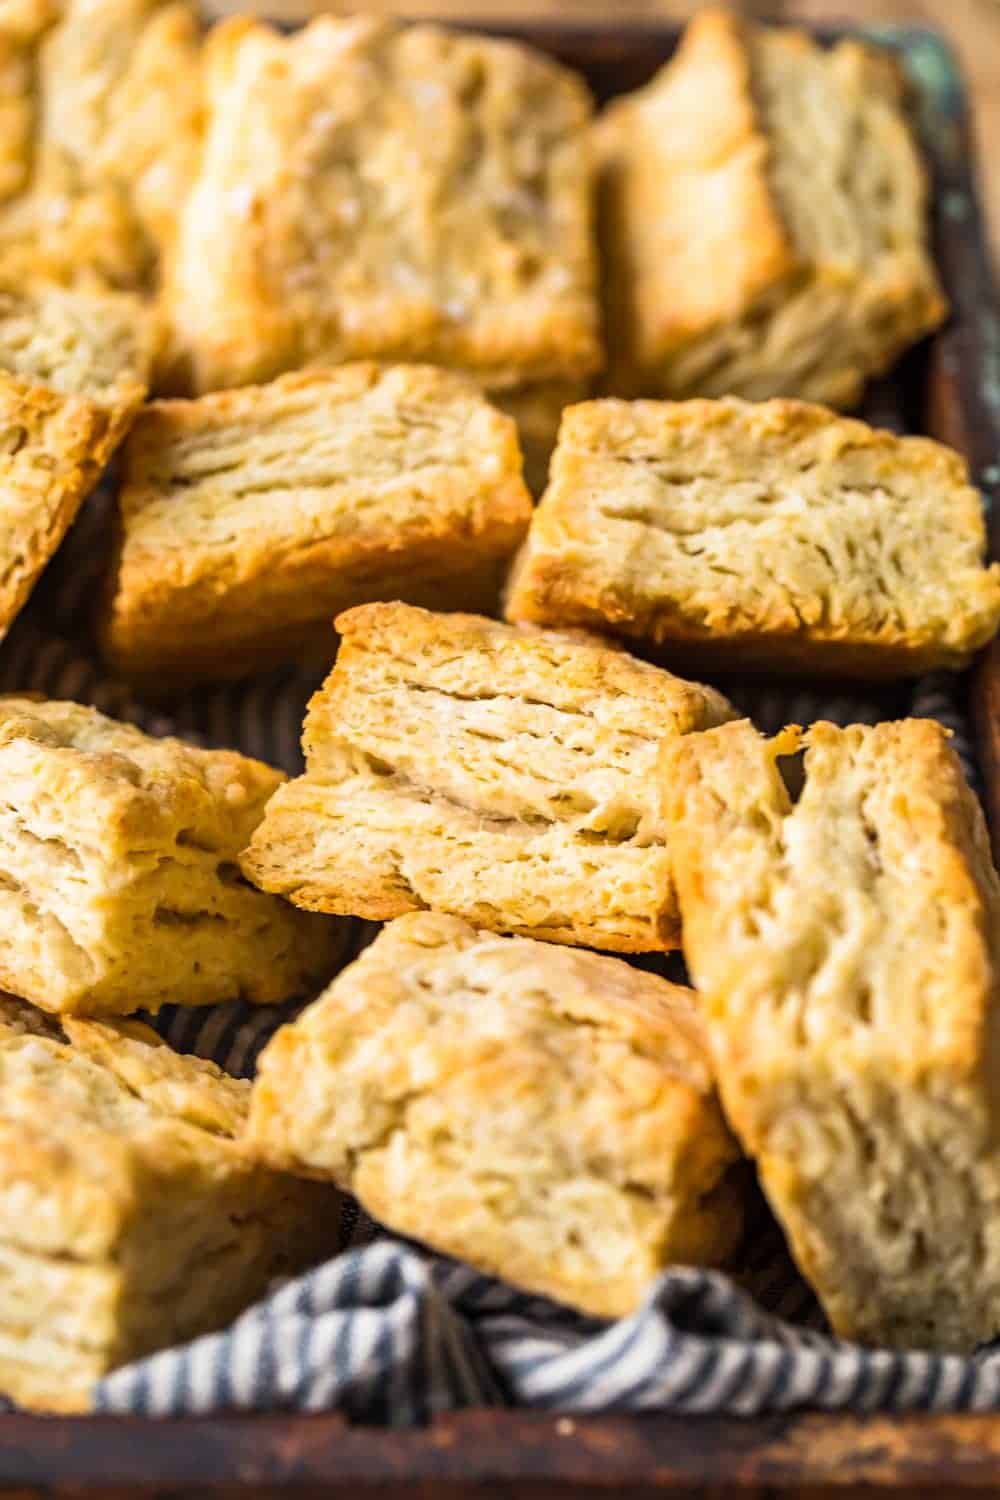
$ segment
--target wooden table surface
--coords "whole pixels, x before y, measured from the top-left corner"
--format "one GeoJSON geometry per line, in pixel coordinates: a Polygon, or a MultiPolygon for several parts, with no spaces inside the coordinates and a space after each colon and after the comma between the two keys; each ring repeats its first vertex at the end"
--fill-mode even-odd
{"type": "MultiPolygon", "coordinates": [[[[996,264],[1000,267],[1000,0],[765,0],[764,4],[746,0],[730,8],[769,19],[809,22],[847,20],[912,22],[938,28],[948,36],[960,59],[970,86],[976,111],[979,162],[996,264]]],[[[338,12],[358,11],[451,17],[467,21],[479,16],[494,18],[507,16],[559,20],[578,18],[620,26],[664,17],[682,21],[699,7],[683,0],[422,0],[279,0],[206,0],[211,14],[251,10],[295,20],[323,10],[338,12]]]]}

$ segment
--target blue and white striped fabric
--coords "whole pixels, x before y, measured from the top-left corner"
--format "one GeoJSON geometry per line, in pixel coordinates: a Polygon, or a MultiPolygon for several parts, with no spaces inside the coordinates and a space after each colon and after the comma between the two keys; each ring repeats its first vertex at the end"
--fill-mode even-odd
{"type": "Polygon", "coordinates": [[[425,1422],[441,1411],[464,1406],[514,1404],[552,1411],[650,1410],[751,1415],[803,1406],[848,1411],[982,1411],[1000,1408],[1000,1353],[970,1358],[861,1349],[774,1317],[724,1275],[683,1268],[663,1274],[634,1316],[607,1325],[516,1292],[465,1267],[386,1238],[340,1257],[283,1287],[224,1331],[115,1372],[97,1390],[99,1411],[170,1416],[227,1410],[340,1410],[352,1420],[399,1426],[425,1422]]]}
{"type": "MultiPolygon", "coordinates": [[[[226,1410],[340,1410],[354,1420],[399,1425],[424,1422],[438,1412],[458,1406],[517,1403],[545,1410],[586,1411],[621,1409],[752,1414],[803,1406],[860,1411],[1000,1409],[1000,1353],[985,1352],[973,1359],[868,1351],[832,1340],[767,1216],[744,1248],[737,1279],[682,1267],[663,1274],[635,1316],[609,1325],[589,1320],[378,1232],[350,1205],[342,1223],[342,1252],[335,1260],[281,1287],[223,1331],[117,1371],[99,1384],[95,1404],[100,1411],[165,1416],[226,1410]]],[[[93,499],[0,652],[0,692],[33,690],[88,702],[157,733],[175,732],[211,745],[231,745],[295,772],[300,766],[298,738],[305,702],[316,682],[285,673],[201,694],[169,717],[133,702],[125,688],[104,676],[88,636],[90,602],[97,594],[107,525],[106,498],[93,499]]],[[[826,717],[845,724],[913,713],[946,722],[973,781],[976,775],[956,682],[945,675],[908,687],[839,696],[726,683],[726,691],[766,730],[826,717]]],[[[291,1010],[230,1005],[203,1011],[167,1007],[155,1023],[176,1048],[213,1058],[233,1073],[251,1077],[260,1048],[291,1010]]],[[[358,923],[355,951],[372,933],[358,923]]]]}

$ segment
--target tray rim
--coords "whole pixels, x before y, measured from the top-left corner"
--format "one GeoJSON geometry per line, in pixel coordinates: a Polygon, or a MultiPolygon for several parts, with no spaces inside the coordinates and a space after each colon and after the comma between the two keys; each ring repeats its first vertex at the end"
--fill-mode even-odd
{"type": "MultiPolygon", "coordinates": [[[[711,1415],[543,1413],[511,1408],[477,1408],[443,1415],[424,1428],[400,1430],[348,1425],[339,1413],[226,1415],[174,1418],[97,1415],[62,1417],[0,1412],[0,1493],[34,1496],[191,1495],[271,1496],[280,1494],[360,1496],[359,1487],[383,1493],[444,1496],[611,1494],[621,1497],[706,1494],[705,1486],[725,1485],[727,1494],[778,1494],[829,1485],[840,1495],[946,1484],[954,1491],[995,1494],[1000,1488],[1000,1414],[869,1416],[801,1412],[744,1418],[711,1415]]],[[[946,133],[929,151],[936,188],[931,205],[937,227],[949,193],[965,201],[964,234],[936,235],[936,250],[953,308],[953,321],[930,342],[925,430],[965,452],[989,510],[990,558],[1000,560],[1000,324],[978,186],[978,170],[964,75],[945,34],[920,22],[872,25],[834,18],[802,28],[826,38],[862,32],[891,44],[924,37],[946,58],[960,86],[948,103],[946,133]]],[[[681,29],[675,19],[627,18],[614,28],[588,17],[438,17],[428,10],[407,18],[551,45],[584,46],[610,62],[645,45],[660,55],[671,49],[681,29]]],[[[1000,862],[1000,644],[994,643],[969,674],[971,716],[995,858],[1000,862]]],[[[305,16],[276,23],[286,30],[304,23],[305,16]]]]}
{"type": "Polygon", "coordinates": [[[573,1415],[477,1408],[442,1415],[426,1428],[397,1430],[349,1425],[339,1414],[252,1414],[154,1419],[128,1416],[50,1417],[16,1413],[0,1418],[0,1491],[27,1497],[147,1496],[178,1500],[199,1496],[268,1497],[275,1495],[360,1497],[370,1492],[406,1497],[516,1496],[518,1500],[575,1495],[716,1497],[724,1494],[775,1497],[785,1493],[868,1495],[904,1486],[907,1494],[946,1483],[944,1494],[996,1494],[1000,1477],[1000,1416],[995,1414],[891,1417],[809,1413],[750,1418],[682,1417],[647,1414],[573,1415]]]}

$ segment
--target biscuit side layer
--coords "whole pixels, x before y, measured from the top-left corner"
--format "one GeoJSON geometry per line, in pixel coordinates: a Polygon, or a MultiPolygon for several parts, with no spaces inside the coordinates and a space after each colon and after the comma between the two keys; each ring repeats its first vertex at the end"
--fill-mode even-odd
{"type": "Polygon", "coordinates": [[[327,664],[334,651],[333,617],[343,609],[372,598],[432,599],[494,609],[503,567],[525,533],[531,512],[514,425],[459,377],[422,366],[384,367],[364,362],[331,372],[293,374],[264,387],[183,402],[156,403],[141,416],[126,448],[127,473],[121,496],[122,539],[105,637],[114,664],[131,675],[244,673],[271,659],[287,661],[320,641],[327,664]]]}
{"type": "Polygon", "coordinates": [[[960,666],[995,633],[1000,615],[1000,568],[983,566],[986,539],[981,502],[960,456],[924,438],[899,438],[802,403],[783,401],[753,406],[739,401],[668,403],[606,401],[572,407],[564,418],[549,487],[536,514],[512,583],[507,616],[545,624],[602,627],[664,647],[675,641],[723,661],[878,673],[960,666]]]}
{"type": "Polygon", "coordinates": [[[947,310],[927,247],[925,175],[902,108],[898,77],[888,59],[851,41],[826,52],[803,33],[760,27],[710,11],[692,21],[676,57],[647,88],[612,105],[598,126],[598,141],[603,163],[603,230],[611,269],[609,323],[616,392],[681,397],[737,395],[757,401],[785,394],[845,407],[857,402],[866,379],[889,368],[902,349],[939,324],[947,310]]]}
{"type": "Polygon", "coordinates": [[[744,32],[748,87],[761,143],[760,167],[791,254],[785,275],[746,303],[735,318],[722,320],[702,339],[678,348],[665,363],[661,388],[666,395],[740,396],[757,401],[788,394],[837,406],[855,405],[867,379],[890,368],[902,350],[942,322],[946,306],[928,250],[925,173],[902,108],[900,80],[890,60],[852,41],[826,51],[803,33],[747,26],[744,32]]]}
{"type": "Polygon", "coordinates": [[[720,696],[603,647],[463,616],[438,616],[401,606],[369,606],[339,618],[344,638],[336,669],[311,706],[304,733],[308,773],[276,794],[242,864],[252,880],[306,907],[383,919],[425,906],[453,912],[486,927],[624,951],[641,951],[675,946],[676,920],[652,779],[659,737],[722,721],[731,711],[720,696]]]}

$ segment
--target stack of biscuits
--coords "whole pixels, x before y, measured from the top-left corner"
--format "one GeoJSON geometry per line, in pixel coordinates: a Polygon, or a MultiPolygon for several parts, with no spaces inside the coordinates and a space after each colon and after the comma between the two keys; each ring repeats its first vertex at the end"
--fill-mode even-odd
{"type": "Polygon", "coordinates": [[[203,32],[184,0],[0,0],[0,630],[7,631],[110,462],[117,503],[93,638],[110,670],[142,699],[168,704],[201,685],[303,664],[329,671],[304,720],[305,773],[292,780],[245,755],[152,736],[84,705],[15,695],[0,702],[0,1287],[0,1389],[29,1408],[78,1410],[108,1369],[226,1322],[283,1275],[335,1253],[342,1191],[391,1229],[600,1319],[630,1314],[668,1264],[737,1265],[753,1171],[837,1334],[892,1345],[966,1350],[1000,1332],[1000,892],[981,812],[942,727],[928,720],[789,728],[768,740],[702,674],[894,680],[965,668],[1000,625],[1000,566],[987,564],[982,504],[961,457],[927,438],[877,431],[841,410],[946,315],[927,241],[924,175],[889,56],[704,12],[649,85],[595,115],[583,80],[527,45],[370,18],[320,19],[293,35],[238,17],[203,32]],[[134,1013],[234,1001],[305,1003],[266,1047],[252,1084],[172,1049],[134,1013]],[[359,958],[342,967],[349,917],[386,924],[359,958]],[[680,949],[692,983],[670,982],[648,958],[680,949]]]}

